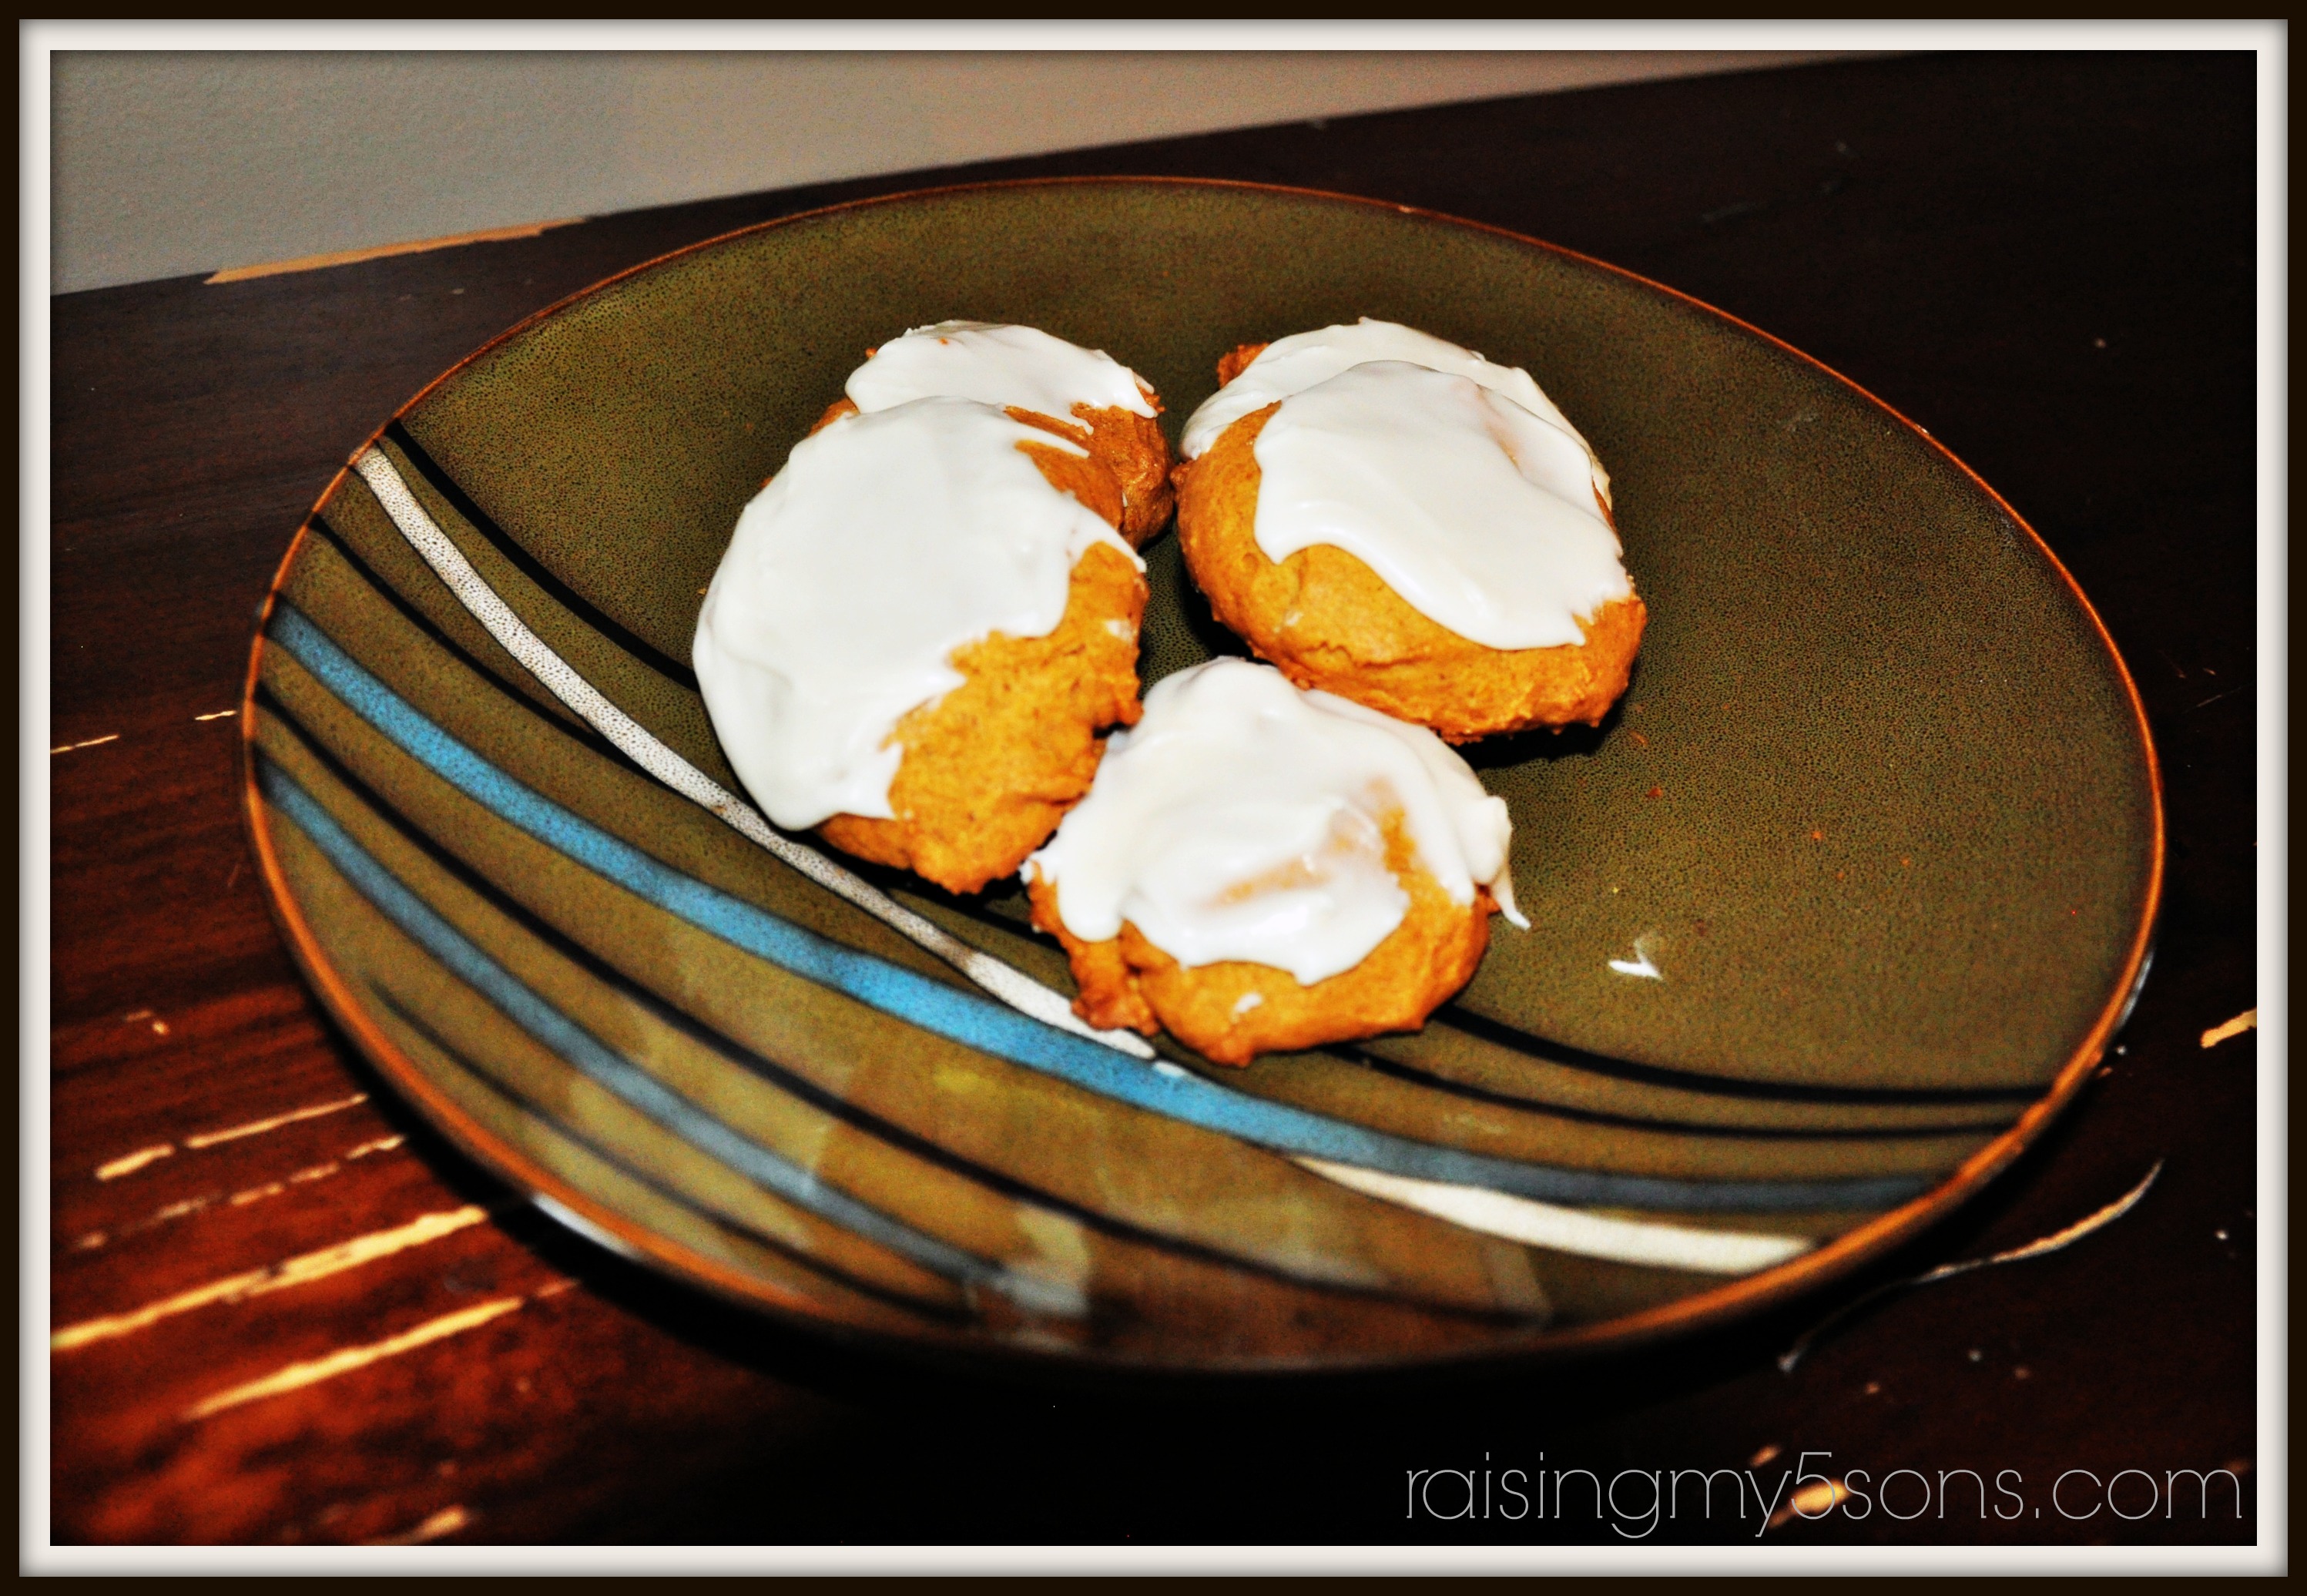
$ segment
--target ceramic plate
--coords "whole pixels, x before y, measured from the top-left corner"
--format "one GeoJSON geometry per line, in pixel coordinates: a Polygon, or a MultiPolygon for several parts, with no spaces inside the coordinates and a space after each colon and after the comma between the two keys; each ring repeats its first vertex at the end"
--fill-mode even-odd
{"type": "MultiPolygon", "coordinates": [[[[1317,1369],[1549,1351],[1684,1331],[1810,1288],[1910,1236],[2004,1167],[2081,1084],[2142,978],[2159,888],[2163,832],[2152,750],[2131,682],[2084,596],[2027,526],[1923,433],[1816,363],[1702,305],[1595,262],[1479,226],[1340,196],[1206,183],[1098,180],[973,187],[836,208],[708,242],[589,289],[491,343],[401,410],[315,507],[280,571],[253,657],[247,711],[249,816],[279,921],[322,999],[393,1085],[464,1149],[593,1235],[690,1281],[783,1315],[887,1341],[1134,1367],[1317,1369]],[[1652,614],[1632,691],[1599,731],[1506,739],[1470,751],[1514,817],[1514,880],[1533,930],[1497,929],[1478,978],[1421,1032],[1219,1068],[1166,1042],[1143,1060],[1020,1012],[1071,986],[1014,887],[962,902],[893,872],[835,871],[754,820],[709,729],[687,659],[696,612],[738,514],[872,345],[946,317],[1027,322],[1114,355],[1159,386],[1174,435],[1231,346],[1368,314],[1415,325],[1533,373],[1609,466],[1626,556],[1652,614]]],[[[1227,648],[1167,536],[1150,549],[1147,682],[1227,648]]]]}

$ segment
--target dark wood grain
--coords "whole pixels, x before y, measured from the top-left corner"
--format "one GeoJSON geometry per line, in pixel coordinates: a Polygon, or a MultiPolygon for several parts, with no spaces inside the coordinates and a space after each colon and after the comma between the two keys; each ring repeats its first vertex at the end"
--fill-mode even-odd
{"type": "MultiPolygon", "coordinates": [[[[1844,64],[1300,124],[638,212],[495,243],[215,287],[184,279],[54,300],[53,743],[52,774],[54,1323],[76,1326],[475,1206],[479,1220],[351,1267],[174,1312],[54,1352],[53,1529],[58,1541],[664,1540],[1617,1540],[1574,1508],[1558,1522],[1404,1522],[1404,1472],[1436,1467],[1714,1469],[1831,1449],[1832,1470],[2018,1470],[2028,1513],[1791,1523],[1769,1533],[1798,1541],[2247,1541],[2257,1513],[2063,1520],[2048,1494],[2061,1470],[2248,1469],[2254,1454],[2253,1033],[2205,1050],[2200,1034],[2254,1004],[2252,74],[2247,56],[1974,56],[1844,64]],[[2053,1136],[1977,1204],[1869,1279],[2025,1241],[2096,1209],[2164,1158],[2163,1179],[2131,1216],[2069,1252],[1888,1300],[1782,1376],[1771,1360],[1830,1300],[1691,1343],[1560,1368],[1318,1384],[1030,1386],[836,1345],[673,1289],[562,1233],[460,1160],[389,1100],[306,996],[269,921],[241,828],[233,719],[253,614],[293,531],[345,458],[425,382],[506,325],[609,273],[716,232],[821,203],[958,178],[1065,173],[1209,175],[1347,191],[1472,217],[1588,252],[1713,303],[1827,362],[1930,429],[2037,528],[2098,606],[2140,682],[2162,757],[2173,846],[2157,962],[2123,1049],[2053,1136]],[[488,1323],[197,1420],[185,1413],[248,1381],[510,1300],[488,1323]],[[308,1108],[328,1111],[219,1141],[206,1137],[308,1108]],[[105,1179],[107,1163],[161,1146],[171,1151],[105,1179]]],[[[1660,1524],[1651,1540],[1753,1539],[1725,1510],[1660,1524]]]]}

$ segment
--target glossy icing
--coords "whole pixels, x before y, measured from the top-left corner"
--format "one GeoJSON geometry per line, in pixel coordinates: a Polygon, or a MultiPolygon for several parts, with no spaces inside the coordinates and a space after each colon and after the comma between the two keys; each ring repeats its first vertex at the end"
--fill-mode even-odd
{"type": "Polygon", "coordinates": [[[1400,361],[1462,376],[1505,397],[1574,439],[1588,458],[1596,496],[1606,505],[1610,500],[1608,476],[1591,449],[1524,369],[1490,363],[1479,354],[1410,327],[1365,317],[1352,324],[1341,324],[1280,339],[1265,346],[1250,365],[1195,411],[1185,426],[1180,451],[1183,459],[1197,459],[1236,421],[1368,361],[1400,361]]]}
{"type": "Polygon", "coordinates": [[[1335,545],[1362,561],[1411,607],[1462,637],[1501,651],[1581,644],[1581,623],[1605,604],[1632,595],[1617,538],[1594,500],[1587,453],[1579,439],[1489,386],[1425,366],[1391,360],[1359,364],[1284,399],[1256,437],[1253,450],[1260,470],[1254,532],[1260,549],[1276,564],[1311,545],[1335,545]]]}
{"type": "Polygon", "coordinates": [[[1469,765],[1432,733],[1324,692],[1302,692],[1270,666],[1222,657],[1166,677],[1147,693],[1140,724],[1111,738],[1092,791],[1025,868],[1056,885],[1059,915],[1073,936],[1093,942],[1117,937],[1124,921],[1187,967],[1238,960],[1282,968],[1305,985],[1354,967],[1402,922],[1410,897],[1386,864],[1384,821],[1398,814],[1420,864],[1455,903],[1471,904],[1481,885],[1516,922],[1508,869],[1512,824],[1504,801],[1486,794],[1469,765]]]}
{"type": "Polygon", "coordinates": [[[1149,417],[1157,413],[1135,373],[1102,351],[1086,349],[1033,327],[953,321],[913,330],[885,343],[848,378],[845,392],[862,412],[873,413],[926,397],[962,397],[1002,408],[1012,407],[1062,419],[1072,419],[1077,404],[1098,409],[1119,408],[1149,417]]]}
{"type": "Polygon", "coordinates": [[[1082,450],[968,398],[924,398],[839,420],[795,446],[785,468],[744,510],[700,612],[692,657],[708,713],[733,767],[771,819],[788,828],[811,827],[837,813],[892,819],[888,790],[904,755],[892,735],[900,718],[962,684],[949,660],[955,650],[998,631],[1016,637],[1046,637],[1064,617],[1074,562],[1100,542],[1143,566],[1104,519],[1046,481],[1020,443],[1079,455],[1082,450]]]}

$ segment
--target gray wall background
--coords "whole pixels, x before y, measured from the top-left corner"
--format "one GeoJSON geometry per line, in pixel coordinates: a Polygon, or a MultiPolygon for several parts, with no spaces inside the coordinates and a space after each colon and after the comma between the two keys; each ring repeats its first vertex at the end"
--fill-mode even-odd
{"type": "Polygon", "coordinates": [[[968,161],[1318,117],[1808,61],[1851,52],[1494,52],[842,53],[99,51],[51,56],[52,292],[71,291],[715,196],[968,161]]]}

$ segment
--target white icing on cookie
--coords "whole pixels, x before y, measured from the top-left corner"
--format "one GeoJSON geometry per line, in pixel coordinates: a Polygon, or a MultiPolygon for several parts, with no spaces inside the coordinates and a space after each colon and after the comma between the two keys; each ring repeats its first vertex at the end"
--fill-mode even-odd
{"type": "Polygon", "coordinates": [[[1046,637],[1064,617],[1074,562],[1098,543],[1144,566],[1102,517],[1048,483],[1020,442],[1080,455],[1078,448],[967,398],[926,398],[838,421],[795,446],[785,468],[746,508],[707,594],[692,655],[709,717],[733,768],[772,820],[789,828],[811,827],[837,813],[893,819],[888,791],[904,755],[893,734],[900,718],[963,683],[949,660],[955,650],[999,631],[1018,638],[1046,637]]]}
{"type": "Polygon", "coordinates": [[[1402,922],[1411,899],[1386,863],[1384,820],[1398,814],[1421,865],[1454,903],[1470,904],[1481,885],[1517,924],[1509,872],[1510,818],[1504,801],[1486,794],[1469,765],[1432,733],[1326,693],[1300,691],[1270,666],[1222,657],[1167,677],[1148,691],[1139,725],[1111,737],[1091,792],[1025,868],[1056,886],[1059,914],[1071,934],[1088,942],[1115,938],[1124,921],[1188,968],[1232,960],[1281,967],[1306,985],[1356,966],[1402,922]]]}
{"type": "Polygon", "coordinates": [[[1510,399],[1568,434],[1589,457],[1595,496],[1607,505],[1610,501],[1608,476],[1591,449],[1524,369],[1492,364],[1478,354],[1406,326],[1364,317],[1352,325],[1337,325],[1280,339],[1267,345],[1245,370],[1194,412],[1184,430],[1180,454],[1187,459],[1198,458],[1236,421],[1366,362],[1400,361],[1462,376],[1510,399]]]}
{"type": "Polygon", "coordinates": [[[925,397],[959,397],[1003,408],[1013,407],[1065,420],[1075,419],[1075,406],[1124,409],[1146,417],[1157,414],[1139,378],[1103,352],[1086,349],[1032,327],[954,321],[913,330],[882,345],[847,381],[845,392],[862,412],[874,413],[925,397]]]}
{"type": "Polygon", "coordinates": [[[1412,608],[1463,638],[1501,650],[1581,644],[1586,621],[1606,603],[1632,595],[1617,538],[1592,497],[1587,455],[1578,439],[1517,403],[1464,377],[1398,361],[1360,364],[1282,401],[1253,444],[1261,476],[1253,526],[1259,548],[1276,564],[1311,545],[1334,545],[1363,562],[1412,608]]]}

